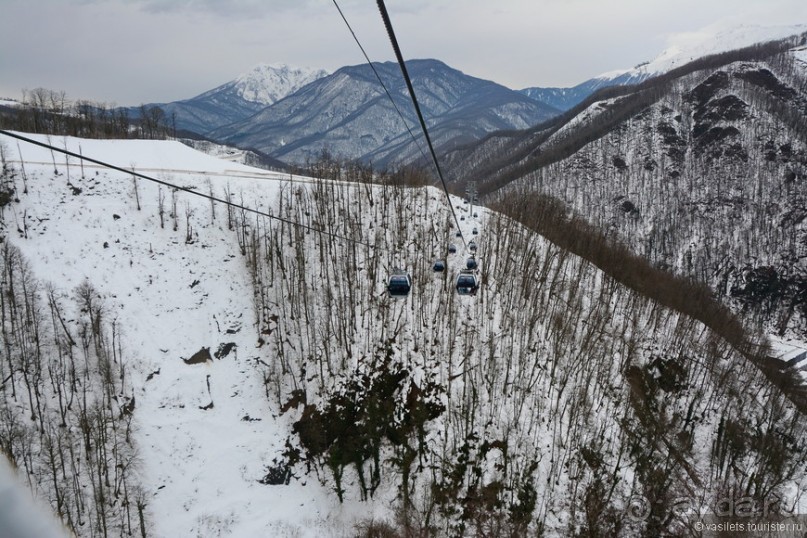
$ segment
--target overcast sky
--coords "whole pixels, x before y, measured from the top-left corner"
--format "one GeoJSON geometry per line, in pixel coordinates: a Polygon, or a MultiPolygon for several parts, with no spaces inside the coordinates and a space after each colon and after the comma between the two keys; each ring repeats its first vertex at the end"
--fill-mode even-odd
{"type": "MultiPolygon", "coordinates": [[[[67,92],[67,97],[126,105],[187,99],[224,83],[262,62],[332,70],[364,61],[331,0],[0,0],[0,97],[22,98],[22,90],[40,87],[67,92]]],[[[742,24],[795,24],[807,22],[807,0],[385,0],[405,58],[436,58],[470,75],[495,81],[515,89],[531,86],[571,86],[606,71],[629,67],[654,57],[670,45],[685,41],[707,30],[742,24]]],[[[374,0],[337,0],[372,60],[382,61],[394,59],[374,0]]]]}

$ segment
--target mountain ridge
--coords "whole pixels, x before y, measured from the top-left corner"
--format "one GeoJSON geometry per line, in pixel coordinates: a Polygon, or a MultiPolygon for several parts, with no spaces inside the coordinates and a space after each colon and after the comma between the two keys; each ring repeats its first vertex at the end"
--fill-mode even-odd
{"type": "MultiPolygon", "coordinates": [[[[416,143],[407,140],[409,134],[367,64],[342,67],[330,76],[315,81],[245,120],[222,127],[207,134],[212,138],[244,147],[253,147],[276,158],[300,163],[317,156],[323,149],[347,159],[371,157],[383,164],[402,154],[417,158],[420,154],[416,143]],[[383,152],[383,145],[397,138],[404,147],[394,156],[383,152]]],[[[475,139],[491,130],[529,126],[558,112],[493,82],[468,76],[437,60],[409,60],[408,65],[419,100],[428,124],[436,128],[461,130],[463,135],[475,139]]],[[[391,62],[374,64],[415,136],[420,136],[416,120],[397,65],[391,62]]],[[[458,135],[438,136],[434,137],[437,145],[448,143],[458,135]]],[[[395,162],[407,162],[405,157],[395,162]]]]}
{"type": "Polygon", "coordinates": [[[189,99],[167,103],[153,103],[127,109],[131,117],[140,117],[143,109],[158,107],[163,110],[166,122],[177,129],[190,131],[204,136],[210,130],[248,117],[319,77],[328,75],[325,70],[319,69],[290,67],[284,64],[260,64],[232,80],[189,99]]]}

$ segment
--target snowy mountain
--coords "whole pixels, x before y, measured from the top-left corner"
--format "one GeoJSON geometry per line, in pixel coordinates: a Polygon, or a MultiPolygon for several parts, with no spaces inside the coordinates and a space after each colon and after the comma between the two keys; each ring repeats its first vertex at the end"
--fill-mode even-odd
{"type": "Polygon", "coordinates": [[[663,74],[697,59],[749,46],[755,44],[784,38],[804,33],[807,29],[807,24],[779,26],[746,25],[727,27],[714,26],[705,28],[698,32],[671,36],[671,45],[650,61],[644,62],[630,69],[620,69],[609,71],[570,88],[554,88],[532,87],[519,90],[525,95],[563,111],[569,110],[595,91],[603,87],[636,84],[653,77],[663,74]]]}
{"type": "MultiPolygon", "coordinates": [[[[743,25],[726,27],[722,26],[716,26],[708,27],[698,32],[673,36],[671,45],[650,61],[623,72],[635,76],[656,76],[670,71],[697,59],[754,45],[804,34],[807,30],[807,24],[795,24],[779,26],[743,25]]],[[[620,71],[615,71],[611,75],[618,75],[620,71]]]]}
{"type": "MultiPolygon", "coordinates": [[[[326,71],[307,68],[296,68],[281,64],[274,65],[261,64],[231,81],[190,99],[168,103],[156,103],[145,105],[146,108],[157,106],[163,109],[169,122],[175,122],[177,129],[186,130],[203,135],[209,131],[223,125],[242,120],[271,104],[294,92],[301,87],[316,79],[327,75],[326,71]]],[[[133,117],[140,117],[140,107],[130,107],[129,114],[133,117]]]]}
{"type": "MultiPolygon", "coordinates": [[[[283,161],[302,164],[326,150],[337,156],[352,159],[368,159],[378,163],[411,161],[422,157],[425,146],[422,141],[414,142],[407,127],[420,139],[417,121],[397,64],[389,62],[374,64],[406,122],[401,119],[367,64],[341,68],[331,75],[317,80],[281,101],[244,120],[227,125],[207,133],[210,138],[243,147],[255,148],[283,161]]],[[[438,147],[476,141],[490,131],[528,127],[557,114],[556,110],[538,103],[495,83],[468,76],[436,60],[414,60],[409,62],[409,70],[424,114],[433,130],[432,134],[438,147]]]]}
{"type": "Polygon", "coordinates": [[[804,178],[807,171],[807,75],[802,58],[804,35],[777,44],[751,47],[681,67],[634,90],[615,90],[610,97],[586,102],[546,129],[492,139],[463,155],[455,155],[454,175],[491,182],[484,189],[488,194],[503,186],[496,196],[522,196],[525,191],[539,192],[557,199],[603,231],[614,232],[636,252],[658,266],[705,283],[752,326],[786,337],[807,338],[807,275],[804,220],[807,210],[804,178]]]}
{"type": "Polygon", "coordinates": [[[367,536],[403,534],[453,536],[681,535],[735,491],[747,498],[778,499],[795,512],[804,512],[805,424],[798,408],[757,363],[744,338],[727,340],[695,319],[660,304],[534,232],[529,218],[522,223],[453,198],[465,238],[476,237],[482,286],[476,296],[458,296],[453,284],[469,253],[453,226],[444,194],[435,189],[365,183],[348,173],[317,179],[271,173],[203,155],[176,142],[33,137],[183,187],[180,191],[0,135],[3,160],[0,331],[4,359],[0,361],[0,447],[31,487],[79,536],[367,536]],[[385,294],[386,278],[397,265],[412,273],[413,292],[403,300],[385,294]],[[447,260],[447,272],[432,271],[435,257],[447,260]],[[449,240],[461,248],[457,255],[446,252],[449,240]]]}

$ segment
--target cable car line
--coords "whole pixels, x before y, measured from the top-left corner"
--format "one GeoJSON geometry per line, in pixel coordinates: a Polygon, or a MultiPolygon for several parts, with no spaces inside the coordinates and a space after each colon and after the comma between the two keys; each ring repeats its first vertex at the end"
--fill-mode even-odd
{"type": "MultiPolygon", "coordinates": [[[[458,230],[460,230],[459,221],[454,210],[443,174],[441,169],[422,113],[397,40],[387,11],[383,0],[377,0],[377,4],[398,62],[422,129],[428,145],[436,171],[441,182],[450,209],[458,230]]],[[[464,236],[461,235],[462,242],[467,246],[464,236]]]]}
{"type": "Polygon", "coordinates": [[[373,63],[370,59],[368,55],[341,9],[336,0],[332,0],[342,19],[346,25],[369,65],[396,111],[400,117],[406,129],[417,146],[424,159],[429,160],[420,143],[415,136],[398,106],[395,102],[390,92],[384,83],[373,63]]]}
{"type": "MultiPolygon", "coordinates": [[[[457,228],[457,235],[462,241],[466,249],[470,247],[461,231],[460,223],[450,197],[445,179],[443,174],[421,110],[402,54],[383,0],[377,0],[378,7],[399,65],[423,133],[450,210],[457,228]]],[[[422,155],[427,158],[422,147],[413,133],[384,82],[338,4],[337,0],[332,0],[334,5],[386,94],[413,140],[417,145],[422,155]]],[[[475,295],[479,286],[479,282],[474,270],[477,266],[475,256],[475,248],[472,248],[472,255],[468,262],[468,267],[462,270],[456,282],[457,292],[462,295],[475,295]]],[[[396,267],[388,279],[387,290],[390,297],[397,298],[407,297],[411,291],[412,279],[409,273],[396,267]]],[[[437,260],[433,267],[435,271],[441,271],[445,269],[445,262],[437,260]]],[[[449,244],[449,254],[454,247],[449,244]]]]}
{"type": "Polygon", "coordinates": [[[373,249],[375,247],[371,244],[310,226],[239,204],[206,194],[140,173],[130,169],[126,169],[115,165],[42,142],[6,130],[0,129],[1,134],[41,147],[114,170],[121,172],[174,189],[217,202],[248,212],[291,225],[315,232],[319,234],[354,243],[373,249]]]}

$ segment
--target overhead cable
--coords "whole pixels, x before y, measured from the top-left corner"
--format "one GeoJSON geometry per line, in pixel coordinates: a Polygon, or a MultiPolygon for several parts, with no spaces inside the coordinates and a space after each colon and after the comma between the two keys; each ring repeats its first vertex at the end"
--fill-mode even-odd
{"type": "MultiPolygon", "coordinates": [[[[442,184],[447,201],[458,230],[460,230],[460,225],[452,204],[445,179],[441,169],[422,113],[406,66],[390,19],[383,0],[377,0],[378,7],[380,12],[404,79],[429,148],[437,174],[442,184]]],[[[463,243],[467,246],[464,236],[461,236],[463,243]]]]}
{"type": "Polygon", "coordinates": [[[405,127],[412,139],[415,143],[424,159],[428,160],[424,150],[412,131],[406,120],[387,87],[384,83],[374,64],[369,57],[354,31],[337,2],[337,0],[332,0],[340,15],[353,37],[356,43],[360,49],[366,60],[393,106],[400,117],[405,127]]]}

